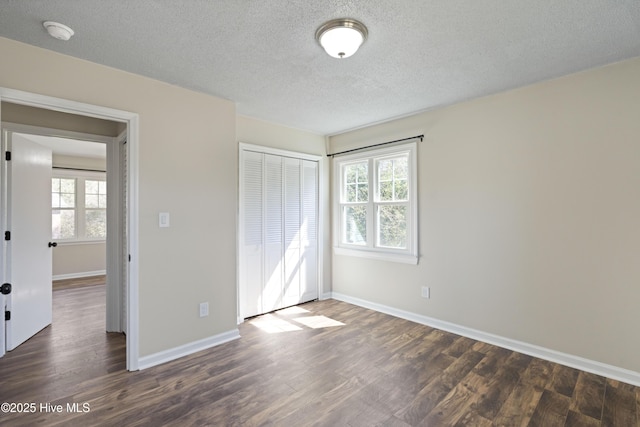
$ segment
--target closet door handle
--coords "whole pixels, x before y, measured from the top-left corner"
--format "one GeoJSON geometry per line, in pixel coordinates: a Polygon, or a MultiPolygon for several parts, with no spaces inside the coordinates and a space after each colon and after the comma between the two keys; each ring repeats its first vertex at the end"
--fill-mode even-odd
{"type": "Polygon", "coordinates": [[[58,243],[57,245],[57,242],[49,242],[48,245],[49,248],[53,247],[57,247],[58,243]]]}

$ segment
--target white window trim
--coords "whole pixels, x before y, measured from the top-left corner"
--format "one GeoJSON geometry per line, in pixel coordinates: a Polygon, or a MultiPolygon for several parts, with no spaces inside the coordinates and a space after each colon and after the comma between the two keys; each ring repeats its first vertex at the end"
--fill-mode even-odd
{"type": "MultiPolygon", "coordinates": [[[[85,235],[85,228],[84,224],[80,224],[82,216],[81,214],[85,212],[85,207],[80,205],[84,203],[84,186],[82,187],[83,193],[80,195],[79,187],[76,182],[76,206],[74,209],[76,213],[76,237],[69,239],[55,239],[56,242],[63,246],[70,245],[79,244],[102,243],[106,242],[106,238],[94,238],[78,237],[81,233],[85,235]]],[[[96,180],[107,181],[106,171],[95,171],[68,169],[53,167],[52,178],[78,178],[86,180],[96,180]]],[[[104,209],[106,213],[108,208],[104,209]]]]}
{"type": "MultiPolygon", "coordinates": [[[[347,155],[342,155],[333,159],[333,230],[334,254],[366,258],[417,265],[419,259],[418,246],[418,219],[417,143],[414,142],[395,146],[368,150],[347,155]],[[380,157],[386,157],[395,154],[408,154],[409,160],[409,220],[407,238],[407,249],[403,250],[388,248],[374,247],[372,243],[366,247],[342,243],[342,235],[341,190],[342,179],[341,172],[343,163],[349,163],[361,160],[376,159],[380,157]]],[[[369,170],[369,191],[370,197],[374,197],[375,184],[373,178],[374,170],[369,170]]],[[[373,242],[374,237],[372,232],[374,225],[372,221],[367,233],[368,241],[373,242]]]]}

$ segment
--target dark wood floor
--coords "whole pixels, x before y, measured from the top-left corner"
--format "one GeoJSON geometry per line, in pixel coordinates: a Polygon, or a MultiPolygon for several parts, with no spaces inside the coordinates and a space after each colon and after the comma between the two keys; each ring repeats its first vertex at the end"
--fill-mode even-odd
{"type": "Polygon", "coordinates": [[[150,426],[170,425],[255,426],[458,426],[639,426],[640,392],[638,388],[334,300],[310,303],[294,309],[255,318],[239,326],[242,338],[142,372],[125,372],[124,335],[104,333],[104,285],[54,291],[54,324],[0,360],[0,402],[37,403],[35,414],[0,413],[0,425],[150,426]],[[63,413],[46,413],[39,404],[63,405],[63,413]],[[67,404],[75,404],[82,413],[68,412],[67,404]]]}

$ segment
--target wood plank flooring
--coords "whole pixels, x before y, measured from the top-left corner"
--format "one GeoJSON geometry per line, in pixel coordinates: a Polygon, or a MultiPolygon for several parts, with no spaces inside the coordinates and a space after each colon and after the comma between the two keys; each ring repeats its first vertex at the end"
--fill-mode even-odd
{"type": "Polygon", "coordinates": [[[100,275],[96,276],[93,276],[81,278],[63,279],[53,281],[53,291],[57,290],[77,288],[81,288],[89,286],[101,285],[105,285],[106,281],[106,275],[100,275]]]}
{"type": "Polygon", "coordinates": [[[315,302],[252,319],[240,325],[241,339],[140,372],[125,372],[125,336],[104,333],[104,286],[95,286],[54,291],[54,324],[0,360],[0,402],[37,403],[36,413],[0,413],[1,426],[99,426],[155,426],[166,425],[193,426],[463,426],[606,426],[639,427],[640,399],[639,388],[334,300],[315,302]],[[39,404],[62,405],[62,413],[46,412],[39,404]],[[67,406],[76,403],[78,412],[69,412],[67,406]]]}

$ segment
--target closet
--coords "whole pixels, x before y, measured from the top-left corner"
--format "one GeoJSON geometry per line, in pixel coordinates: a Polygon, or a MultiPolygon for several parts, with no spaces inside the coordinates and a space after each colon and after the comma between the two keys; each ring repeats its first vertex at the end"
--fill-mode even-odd
{"type": "Polygon", "coordinates": [[[318,159],[312,156],[266,149],[242,144],[240,151],[240,166],[239,193],[240,209],[239,232],[239,309],[241,318],[245,318],[313,300],[318,297],[318,159]]]}

